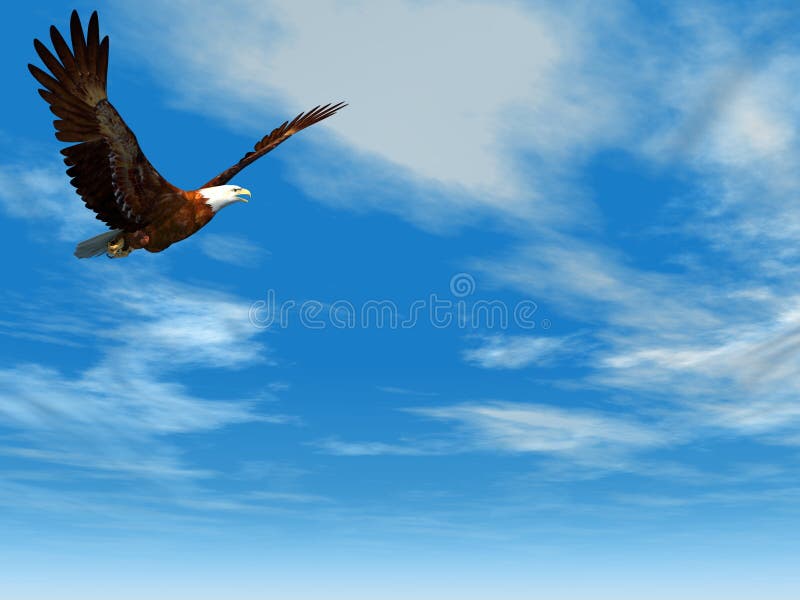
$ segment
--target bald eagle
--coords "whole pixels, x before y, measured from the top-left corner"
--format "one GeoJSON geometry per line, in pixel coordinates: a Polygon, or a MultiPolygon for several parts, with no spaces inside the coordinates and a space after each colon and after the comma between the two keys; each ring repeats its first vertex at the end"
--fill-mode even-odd
{"type": "Polygon", "coordinates": [[[79,243],[74,253],[79,259],[106,254],[113,259],[123,257],[138,249],[159,252],[193,234],[209,222],[220,209],[235,202],[246,202],[251,193],[243,187],[228,183],[236,174],[299,131],[331,116],[347,104],[341,103],[318,106],[281,125],[264,137],[238,162],[195,190],[185,191],[166,181],[145,157],[134,135],[107,98],[106,83],[109,48],[108,35],[100,41],[97,11],[92,13],[85,36],[77,11],[72,11],[70,25],[72,51],[54,25],[50,29],[50,35],[57,58],[37,38],[33,45],[50,74],[33,65],[28,65],[31,74],[45,89],[37,90],[59,119],[54,121],[57,140],[77,143],[61,150],[72,184],[84,202],[111,230],[79,243]]]}

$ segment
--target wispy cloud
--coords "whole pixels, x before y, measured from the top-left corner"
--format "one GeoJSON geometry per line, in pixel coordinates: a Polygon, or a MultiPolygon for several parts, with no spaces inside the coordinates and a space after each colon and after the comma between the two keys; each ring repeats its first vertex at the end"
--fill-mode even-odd
{"type": "MultiPolygon", "coordinates": [[[[719,273],[704,269],[700,273],[664,274],[633,268],[599,248],[593,252],[581,246],[570,248],[525,249],[499,260],[480,262],[487,275],[528,295],[549,299],[568,317],[593,326],[580,349],[564,347],[566,353],[590,369],[583,381],[592,386],[632,390],[673,406],[673,411],[685,413],[685,422],[700,431],[709,426],[755,434],[785,434],[799,419],[791,398],[800,385],[796,376],[800,345],[797,341],[799,302],[792,282],[747,281],[748,288],[725,282],[719,273]],[[716,279],[719,283],[713,288],[707,284],[716,279]]],[[[498,357],[508,356],[500,350],[498,357]]]]}
{"type": "Polygon", "coordinates": [[[800,161],[799,114],[792,100],[800,90],[793,74],[800,64],[800,52],[792,38],[780,36],[782,10],[753,10],[744,22],[710,5],[677,4],[667,13],[672,26],[654,39],[655,47],[648,54],[660,77],[649,93],[653,129],[626,150],[657,168],[673,168],[693,183],[692,190],[668,201],[659,217],[668,217],[672,225],[645,233],[670,235],[685,242],[685,248],[675,245],[669,270],[651,262],[647,267],[603,237],[590,238],[549,231],[534,241],[521,242],[504,256],[477,260],[475,266],[496,282],[550,303],[557,311],[591,328],[590,345],[581,352],[591,370],[583,382],[609,389],[636,390],[642,402],[652,399],[652,407],[668,405],[672,414],[684,414],[686,426],[702,437],[710,428],[759,437],[763,442],[796,443],[790,432],[798,423],[791,397],[796,388],[798,287],[796,261],[800,214],[793,199],[800,194],[800,180],[793,165],[800,161]],[[675,53],[658,50],[674,34],[694,40],[675,53]]]}
{"type": "Polygon", "coordinates": [[[369,441],[357,442],[345,441],[335,438],[328,438],[314,442],[313,446],[325,453],[342,456],[371,456],[390,455],[413,456],[436,454],[445,450],[440,444],[420,443],[411,441],[396,443],[389,443],[377,441],[369,441]]]}
{"type": "Polygon", "coordinates": [[[247,268],[256,267],[268,253],[257,244],[239,235],[230,234],[203,233],[199,239],[200,249],[208,257],[221,262],[247,268]]]}
{"type": "Polygon", "coordinates": [[[796,134],[800,111],[792,100],[800,90],[797,75],[800,70],[800,52],[792,35],[785,30],[786,17],[792,22],[799,16],[796,7],[773,7],[750,11],[747,16],[726,14],[718,6],[683,6],[675,11],[681,34],[694,39],[694,47],[687,46],[666,62],[660,96],[666,109],[644,146],[645,154],[655,162],[689,169],[702,178],[702,187],[689,208],[685,229],[713,244],[716,249],[735,258],[742,267],[771,272],[793,269],[797,254],[795,241],[800,230],[800,213],[789,199],[800,191],[800,181],[794,167],[800,155],[800,137],[796,134]]]}
{"type": "Polygon", "coordinates": [[[634,449],[651,448],[673,441],[669,436],[650,425],[629,419],[593,411],[560,408],[542,405],[501,402],[472,403],[442,407],[409,409],[416,414],[454,423],[465,431],[471,440],[473,447],[514,452],[533,452],[566,454],[595,453],[617,453],[634,449]]]}
{"type": "Polygon", "coordinates": [[[518,369],[535,364],[547,364],[566,342],[562,339],[551,337],[517,336],[497,334],[481,338],[482,343],[479,347],[463,350],[463,357],[467,362],[483,368],[518,369]]]}
{"type": "Polygon", "coordinates": [[[419,439],[405,439],[390,443],[375,441],[350,442],[332,438],[319,441],[314,444],[324,452],[346,456],[402,455],[408,456],[481,452],[533,453],[563,461],[591,465],[606,469],[623,468],[628,471],[633,468],[626,459],[631,454],[669,445],[681,441],[680,437],[665,430],[662,425],[590,410],[560,408],[541,404],[501,402],[475,402],[435,407],[404,408],[404,412],[450,424],[454,429],[419,439]]]}
{"type": "MultiPolygon", "coordinates": [[[[289,421],[289,417],[259,413],[254,402],[241,399],[206,399],[191,392],[173,373],[189,369],[239,368],[267,360],[267,353],[247,319],[247,304],[232,297],[201,287],[173,283],[151,272],[117,273],[110,283],[102,283],[108,271],[100,267],[81,284],[81,300],[85,306],[104,306],[104,322],[96,332],[100,345],[93,348],[92,340],[77,338],[86,351],[84,367],[71,374],[44,364],[30,363],[7,366],[0,371],[0,421],[15,433],[15,443],[5,445],[1,452],[20,458],[157,479],[181,477],[190,479],[207,474],[184,465],[177,447],[168,441],[171,434],[209,431],[239,423],[251,422],[280,423],[289,421]]],[[[18,324],[36,330],[36,322],[18,324]]],[[[57,329],[57,323],[44,324],[50,330],[57,329]]]]}
{"type": "Polygon", "coordinates": [[[144,362],[157,361],[160,369],[169,369],[180,366],[239,368],[261,362],[269,362],[268,349],[256,339],[257,334],[249,320],[247,302],[209,288],[195,288],[163,279],[157,280],[157,284],[148,286],[136,285],[135,276],[130,276],[135,280],[128,282],[124,277],[105,292],[119,304],[119,309],[139,318],[135,320],[124,320],[106,333],[109,338],[123,340],[132,347],[149,345],[161,354],[151,353],[137,359],[144,362]],[[170,357],[166,362],[158,355],[170,357]]]}
{"type": "MultiPolygon", "coordinates": [[[[519,244],[504,256],[475,260],[473,266],[492,282],[509,286],[533,297],[545,298],[560,310],[590,323],[600,322],[623,328],[632,327],[643,331],[680,333],[686,329],[686,323],[705,328],[720,324],[720,318],[706,298],[714,291],[710,284],[719,276],[708,272],[708,283],[681,274],[659,272],[635,267],[630,258],[602,243],[585,241],[561,234],[543,237],[539,242],[519,244]]],[[[731,296],[729,305],[735,301],[731,296]]]]}
{"type": "Polygon", "coordinates": [[[94,214],[87,210],[71,185],[60,162],[54,157],[52,163],[38,163],[34,165],[20,162],[0,164],[0,207],[9,217],[34,221],[39,234],[37,238],[45,241],[54,233],[62,240],[76,241],[79,237],[94,231],[103,231],[106,225],[94,219],[94,214]]]}
{"type": "Polygon", "coordinates": [[[382,392],[395,395],[410,396],[416,396],[418,397],[423,396],[430,397],[439,396],[438,392],[414,390],[403,387],[391,386],[378,386],[377,389],[382,392]]]}

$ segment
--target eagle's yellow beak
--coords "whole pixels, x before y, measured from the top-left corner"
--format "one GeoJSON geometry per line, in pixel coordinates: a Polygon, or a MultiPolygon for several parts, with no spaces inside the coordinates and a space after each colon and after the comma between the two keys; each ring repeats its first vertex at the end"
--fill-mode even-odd
{"type": "Polygon", "coordinates": [[[243,196],[247,195],[245,196],[251,197],[252,196],[250,191],[246,189],[242,188],[236,194],[239,200],[244,202],[248,202],[248,199],[241,197],[243,196]]]}

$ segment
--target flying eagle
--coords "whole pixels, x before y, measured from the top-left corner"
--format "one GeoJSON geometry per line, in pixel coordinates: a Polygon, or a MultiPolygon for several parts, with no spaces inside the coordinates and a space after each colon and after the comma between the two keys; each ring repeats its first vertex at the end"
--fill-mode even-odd
{"type": "Polygon", "coordinates": [[[341,103],[319,106],[279,126],[261,140],[238,162],[195,190],[185,191],[166,181],[145,157],[134,135],[107,98],[106,86],[109,46],[108,35],[100,41],[97,11],[91,14],[86,37],[77,12],[73,10],[70,23],[72,51],[54,25],[49,30],[57,58],[37,39],[34,44],[37,53],[52,75],[33,65],[28,65],[31,74],[45,89],[37,90],[59,119],[54,121],[57,140],[77,143],[61,150],[72,184],[84,202],[111,230],[79,243],[75,251],[76,257],[85,258],[105,253],[112,258],[123,257],[140,248],[159,253],[174,243],[189,237],[209,222],[220,209],[234,202],[246,201],[251,192],[239,186],[227,184],[236,174],[299,131],[331,116],[347,104],[341,103]]]}

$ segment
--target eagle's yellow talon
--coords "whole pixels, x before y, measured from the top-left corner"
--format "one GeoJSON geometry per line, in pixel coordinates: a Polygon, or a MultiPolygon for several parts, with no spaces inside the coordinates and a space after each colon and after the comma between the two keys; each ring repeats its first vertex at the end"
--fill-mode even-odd
{"type": "Polygon", "coordinates": [[[111,258],[119,258],[124,257],[130,254],[132,250],[131,248],[124,248],[125,243],[124,238],[120,238],[115,242],[109,242],[107,246],[107,255],[111,258]]]}

